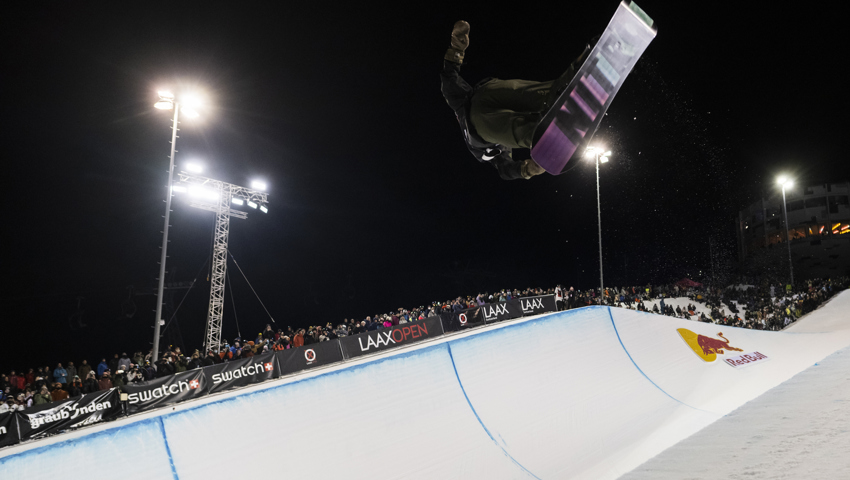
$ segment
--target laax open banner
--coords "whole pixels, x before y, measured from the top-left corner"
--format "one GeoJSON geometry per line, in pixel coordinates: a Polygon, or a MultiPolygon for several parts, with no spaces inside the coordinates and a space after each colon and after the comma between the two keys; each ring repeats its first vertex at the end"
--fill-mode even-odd
{"type": "Polygon", "coordinates": [[[346,337],[341,339],[344,354],[347,359],[416,342],[428,338],[438,336],[443,334],[440,317],[430,317],[425,319],[383,329],[346,337]]]}

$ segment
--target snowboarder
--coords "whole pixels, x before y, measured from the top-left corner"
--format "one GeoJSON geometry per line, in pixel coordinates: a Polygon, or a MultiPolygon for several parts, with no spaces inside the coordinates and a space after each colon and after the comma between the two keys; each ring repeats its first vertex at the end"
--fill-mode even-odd
{"type": "Polygon", "coordinates": [[[469,40],[470,25],[465,20],[454,23],[451,39],[451,45],[445,55],[443,69],[441,73],[442,92],[448,104],[454,111],[461,128],[469,150],[481,162],[489,162],[497,169],[501,178],[508,180],[521,178],[528,179],[545,171],[532,159],[519,161],[512,159],[512,148],[531,148],[532,139],[536,126],[563,89],[567,86],[593,46],[588,45],[583,52],[557,80],[541,82],[487,78],[474,87],[470,86],[459,74],[469,40]]]}

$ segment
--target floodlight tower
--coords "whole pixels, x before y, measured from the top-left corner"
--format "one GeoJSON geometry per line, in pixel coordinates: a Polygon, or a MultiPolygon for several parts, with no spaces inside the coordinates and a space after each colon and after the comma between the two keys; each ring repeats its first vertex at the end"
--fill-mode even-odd
{"type": "Polygon", "coordinates": [[[178,173],[179,183],[174,186],[174,192],[185,193],[190,197],[189,206],[216,213],[212,265],[210,298],[204,344],[206,352],[220,347],[223,315],[230,217],[247,219],[247,212],[233,209],[231,205],[247,205],[251,208],[260,210],[264,213],[268,213],[266,186],[261,182],[252,182],[252,189],[183,171],[178,173]]]}
{"type": "Polygon", "coordinates": [[[196,112],[177,102],[174,95],[166,90],[158,92],[159,100],[154,104],[155,108],[163,110],[173,110],[171,146],[165,211],[160,266],[157,291],[157,299],[154,328],[154,336],[152,354],[152,362],[158,361],[160,328],[165,322],[161,318],[162,311],[164,284],[165,276],[171,203],[175,154],[179,115],[181,111],[191,118],[199,116],[196,112]]]}
{"type": "Polygon", "coordinates": [[[794,284],[793,265],[791,254],[790,239],[787,213],[786,194],[786,187],[790,188],[793,184],[793,180],[783,176],[777,179],[777,183],[781,186],[782,190],[783,206],[786,240],[788,252],[790,273],[790,277],[792,288],[794,284]]]}
{"type": "Polygon", "coordinates": [[[604,292],[603,269],[602,255],[601,222],[601,207],[600,194],[599,171],[599,167],[600,163],[607,163],[612,152],[600,147],[592,146],[587,149],[585,154],[587,158],[595,158],[596,162],[597,205],[598,209],[598,229],[599,251],[600,281],[600,299],[603,299],[604,292]]]}

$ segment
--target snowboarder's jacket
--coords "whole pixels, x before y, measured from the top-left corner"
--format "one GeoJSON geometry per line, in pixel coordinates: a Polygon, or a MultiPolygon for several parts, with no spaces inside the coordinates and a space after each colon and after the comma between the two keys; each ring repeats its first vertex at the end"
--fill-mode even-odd
{"type": "MultiPolygon", "coordinates": [[[[444,65],[441,74],[442,92],[448,104],[455,113],[469,150],[477,160],[483,163],[491,163],[498,171],[501,178],[508,180],[522,178],[521,167],[522,162],[514,161],[511,156],[511,148],[501,145],[488,142],[481,138],[475,130],[469,118],[471,99],[475,91],[459,74],[461,65],[444,59],[444,65]]],[[[479,86],[485,83],[490,79],[486,79],[478,84],[479,86]]]]}

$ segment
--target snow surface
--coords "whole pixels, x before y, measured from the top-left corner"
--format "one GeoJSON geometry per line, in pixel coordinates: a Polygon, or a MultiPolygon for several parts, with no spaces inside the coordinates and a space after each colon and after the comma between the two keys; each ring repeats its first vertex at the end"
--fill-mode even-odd
{"type": "MultiPolygon", "coordinates": [[[[603,479],[620,477],[699,432],[718,421],[721,426],[745,404],[780,385],[827,356],[850,345],[850,292],[845,292],[805,318],[792,331],[774,332],[732,328],[617,308],[591,307],[505,322],[276,381],[192,403],[187,403],[63,436],[0,450],[0,478],[63,479],[79,458],[97,458],[85,472],[85,479],[138,478],[205,479],[245,459],[266,459],[284,475],[314,478],[574,478],[603,479]],[[718,340],[720,331],[737,350],[717,355],[717,361],[705,362],[681,339],[679,327],[718,340]],[[728,356],[758,351],[769,359],[742,369],[722,362],[728,356]],[[128,455],[142,464],[126,464],[128,455]]],[[[847,430],[836,421],[833,429],[810,434],[826,443],[847,430]]],[[[790,382],[780,387],[796,395],[821,396],[819,391],[801,391],[790,382]]],[[[729,436],[747,437],[749,430],[729,432],[729,436]]],[[[846,404],[835,404],[837,409],[847,415],[846,404]]],[[[666,478],[691,478],[678,472],[666,478]]],[[[714,456],[715,464],[729,460],[714,456]]],[[[838,390],[836,399],[848,399],[838,390]]]]}

